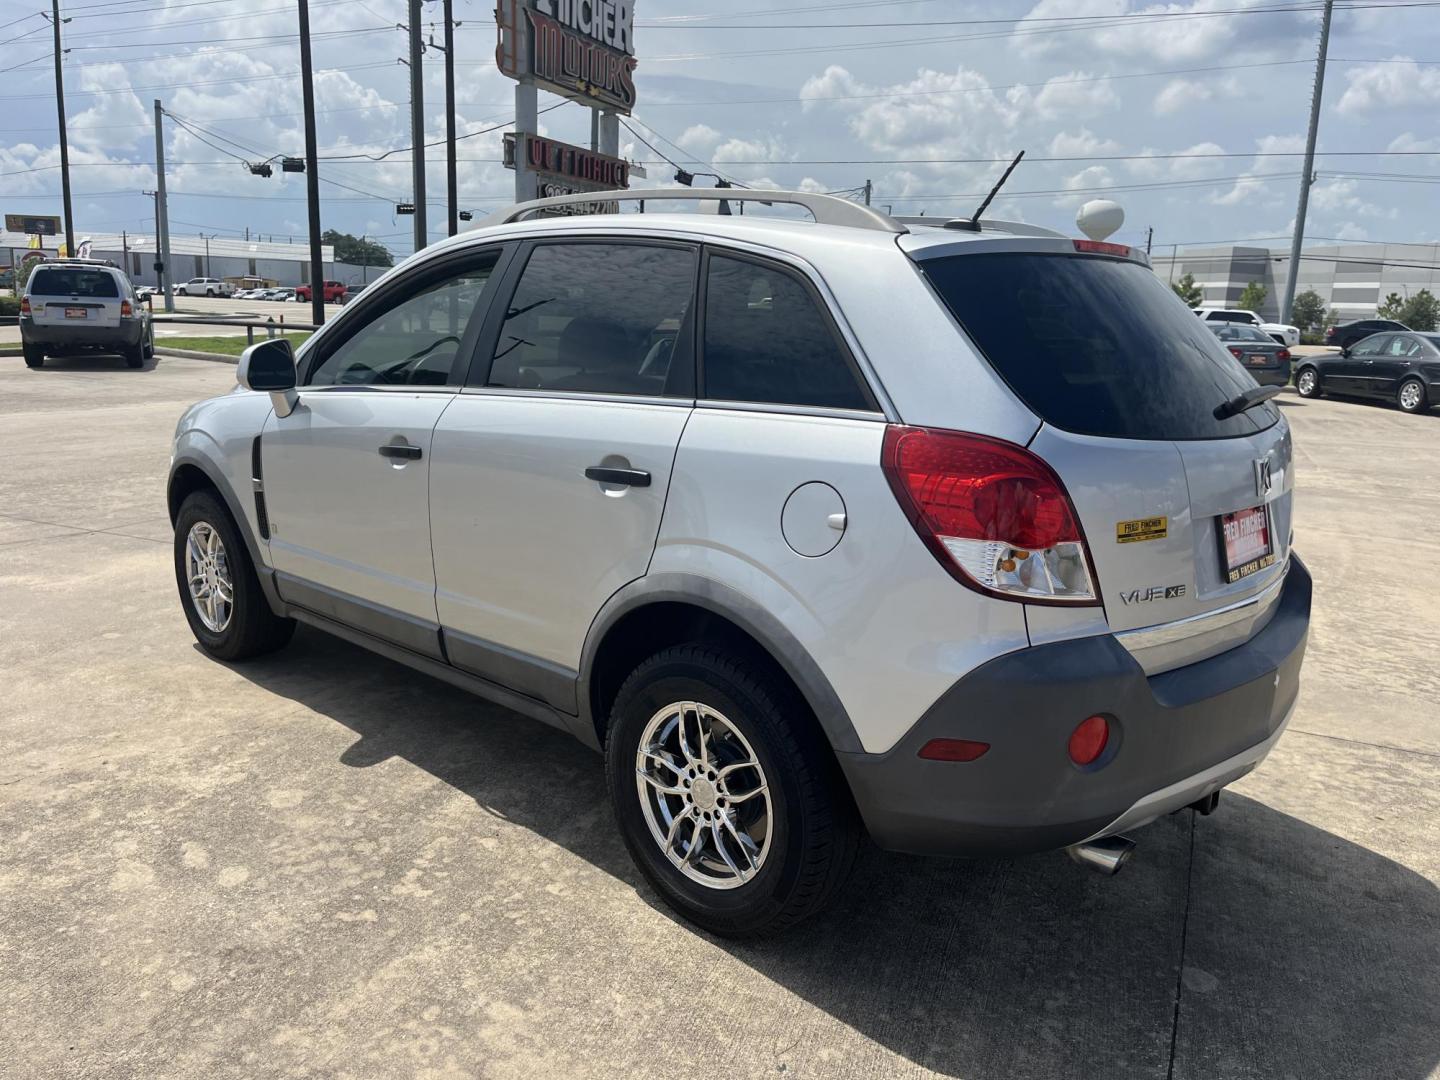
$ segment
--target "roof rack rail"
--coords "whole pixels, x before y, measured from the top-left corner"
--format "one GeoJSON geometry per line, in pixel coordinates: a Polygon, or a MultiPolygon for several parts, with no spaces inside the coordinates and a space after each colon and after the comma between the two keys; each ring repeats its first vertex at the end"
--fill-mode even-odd
{"type": "Polygon", "coordinates": [[[546,198],[516,204],[490,215],[478,223],[478,227],[501,225],[519,220],[528,214],[547,209],[603,202],[632,201],[640,202],[682,200],[708,202],[749,202],[797,205],[808,211],[817,223],[901,234],[909,230],[894,219],[871,208],[836,196],[793,191],[738,188],[709,188],[695,189],[677,186],[668,188],[604,190],[546,198]]]}
{"type": "Polygon", "coordinates": [[[1069,238],[1065,233],[1049,228],[1028,223],[990,218],[983,219],[978,228],[972,229],[971,219],[958,218],[915,216],[898,216],[894,219],[899,223],[908,226],[926,226],[939,228],[962,229],[967,231],[1000,232],[1018,235],[1060,238],[1069,238]]]}

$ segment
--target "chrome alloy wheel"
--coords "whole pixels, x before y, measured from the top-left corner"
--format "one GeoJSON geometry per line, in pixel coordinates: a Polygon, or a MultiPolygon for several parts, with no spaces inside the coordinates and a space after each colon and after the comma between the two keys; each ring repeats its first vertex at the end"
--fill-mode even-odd
{"type": "Polygon", "coordinates": [[[225,547],[218,532],[207,522],[199,521],[192,526],[187,535],[185,550],[185,564],[188,587],[195,610],[204,626],[213,633],[222,633],[229,624],[233,609],[233,586],[225,547]]]}
{"type": "Polygon", "coordinates": [[[1297,389],[1303,394],[1308,394],[1312,392],[1316,383],[1316,376],[1314,372],[1307,370],[1301,374],[1297,389]]]}
{"type": "Polygon", "coordinates": [[[656,843],[672,864],[691,880],[712,889],[733,889],[750,881],[763,866],[770,849],[773,830],[773,811],[767,779],[750,743],[723,714],[699,702],[675,702],[655,712],[643,731],[636,756],[636,784],[645,820],[656,843]]]}
{"type": "Polygon", "coordinates": [[[1422,399],[1422,388],[1419,383],[1412,381],[1406,383],[1400,390],[1400,404],[1406,411],[1414,411],[1418,408],[1422,399]]]}

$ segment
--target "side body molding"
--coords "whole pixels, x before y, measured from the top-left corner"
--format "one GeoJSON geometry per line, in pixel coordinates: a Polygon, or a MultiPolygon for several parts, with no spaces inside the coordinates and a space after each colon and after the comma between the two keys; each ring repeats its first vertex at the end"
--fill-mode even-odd
{"type": "Polygon", "coordinates": [[[839,752],[863,752],[863,748],[848,713],[830,683],[812,657],[776,617],[741,592],[702,576],[673,572],[660,572],[635,580],[615,593],[599,612],[587,634],[580,665],[578,698],[583,741],[597,746],[591,693],[595,657],[609,630],[625,616],[641,607],[658,603],[681,603],[698,607],[733,622],[766,648],[797,686],[821,724],[833,749],[839,752]]]}

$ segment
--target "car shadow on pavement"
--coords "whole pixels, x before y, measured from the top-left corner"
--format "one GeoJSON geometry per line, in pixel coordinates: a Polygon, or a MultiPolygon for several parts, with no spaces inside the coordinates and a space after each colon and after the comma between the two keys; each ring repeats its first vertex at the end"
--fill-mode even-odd
{"type": "MultiPolygon", "coordinates": [[[[894,855],[866,846],[854,876],[831,910],[780,938],[736,943],[692,931],[853,1030],[928,1070],[971,1078],[1097,1076],[1383,1077],[1414,1080],[1431,1075],[1440,1059],[1440,893],[1430,881],[1389,859],[1244,796],[1227,793],[1211,818],[1181,812],[1136,832],[1137,856],[1121,875],[1106,880],[1053,853],[1020,860],[934,860],[894,855]]],[[[609,820],[600,758],[568,736],[303,626],[287,651],[233,668],[252,682],[342,724],[357,736],[340,761],[357,768],[403,759],[472,798],[480,810],[527,828],[634,887],[637,900],[675,919],[635,870],[609,820]]]]}
{"type": "Polygon", "coordinates": [[[38,374],[71,372],[76,373],[127,371],[142,373],[153,371],[157,365],[157,358],[153,356],[145,360],[141,368],[129,369],[124,358],[117,354],[98,354],[64,357],[49,356],[42,366],[31,370],[38,374]]]}

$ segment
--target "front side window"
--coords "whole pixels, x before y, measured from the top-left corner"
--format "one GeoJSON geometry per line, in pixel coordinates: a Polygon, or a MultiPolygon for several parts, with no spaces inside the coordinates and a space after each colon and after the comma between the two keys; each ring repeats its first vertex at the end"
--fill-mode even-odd
{"type": "Polygon", "coordinates": [[[1379,355],[1389,339],[1388,335],[1374,335],[1361,341],[1350,351],[1353,356],[1370,356],[1379,355]]]}
{"type": "Polygon", "coordinates": [[[540,244],[533,251],[519,281],[499,333],[487,383],[491,387],[649,396],[679,395],[688,380],[677,365],[672,379],[672,357],[686,364],[681,333],[692,305],[696,254],[691,248],[609,243],[540,244]]]}
{"type": "Polygon", "coordinates": [[[310,374],[308,385],[446,385],[470,319],[476,316],[499,254],[491,252],[463,271],[434,281],[383,310],[321,360],[310,374]]]}
{"type": "Polygon", "coordinates": [[[710,258],[707,276],[704,328],[704,397],[714,400],[874,411],[875,405],[811,292],[791,272],[771,264],[717,255],[710,258]]]}

